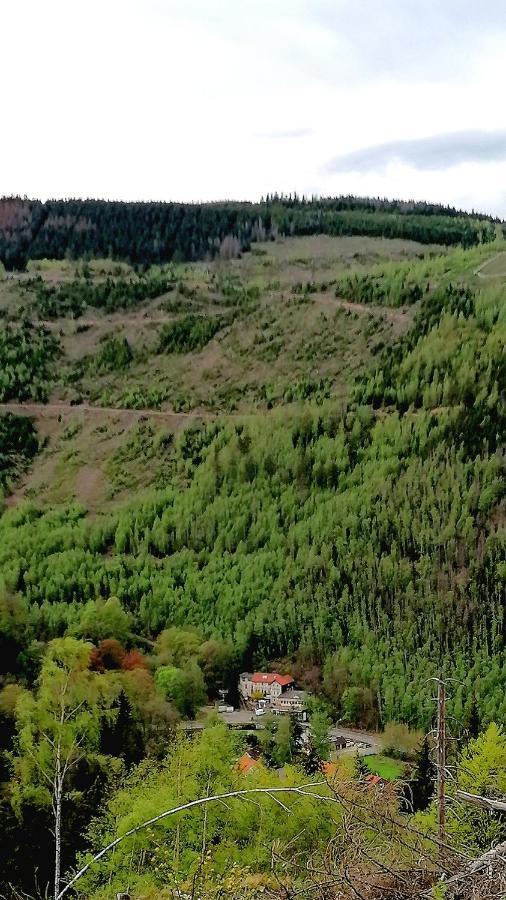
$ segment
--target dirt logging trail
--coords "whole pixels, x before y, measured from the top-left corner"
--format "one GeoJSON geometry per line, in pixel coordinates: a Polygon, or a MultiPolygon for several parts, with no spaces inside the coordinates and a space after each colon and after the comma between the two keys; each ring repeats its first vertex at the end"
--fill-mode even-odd
{"type": "Polygon", "coordinates": [[[70,414],[83,413],[98,417],[105,416],[115,416],[129,421],[146,417],[153,417],[168,421],[181,422],[190,422],[194,420],[211,420],[227,414],[208,411],[174,412],[170,410],[166,411],[147,408],[139,409],[94,406],[87,404],[74,404],[59,402],[48,403],[16,402],[0,403],[0,413],[10,412],[15,414],[32,416],[38,418],[61,416],[66,416],[70,414]]]}
{"type": "Polygon", "coordinates": [[[336,300],[336,305],[353,312],[363,313],[371,315],[377,315],[393,322],[401,322],[405,320],[408,314],[408,310],[404,308],[399,308],[382,306],[375,304],[370,304],[348,301],[339,297],[336,300]]]}
{"type": "Polygon", "coordinates": [[[0,403],[0,414],[9,413],[28,416],[38,420],[56,419],[60,420],[81,413],[97,419],[121,419],[127,425],[132,424],[146,418],[155,418],[177,429],[193,423],[213,421],[217,419],[239,420],[256,419],[260,416],[270,415],[271,410],[264,410],[229,413],[222,411],[217,411],[197,409],[187,412],[176,412],[172,410],[160,410],[149,408],[138,409],[97,406],[83,403],[75,404],[60,402],[41,403],[12,401],[0,403]]]}
{"type": "Polygon", "coordinates": [[[135,314],[123,315],[105,316],[102,318],[76,318],[60,319],[38,319],[38,324],[53,330],[57,330],[61,328],[63,324],[69,324],[74,326],[87,328],[108,325],[117,327],[119,326],[138,325],[145,326],[170,324],[174,322],[174,316],[148,316],[144,314],[135,314]]]}

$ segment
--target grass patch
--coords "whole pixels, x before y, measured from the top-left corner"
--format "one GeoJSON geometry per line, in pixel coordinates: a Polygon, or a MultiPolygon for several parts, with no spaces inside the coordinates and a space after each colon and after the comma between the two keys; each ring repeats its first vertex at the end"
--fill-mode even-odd
{"type": "Polygon", "coordinates": [[[383,755],[371,755],[364,757],[364,759],[371,772],[378,775],[386,781],[394,781],[402,777],[405,769],[405,764],[399,761],[383,755]]]}

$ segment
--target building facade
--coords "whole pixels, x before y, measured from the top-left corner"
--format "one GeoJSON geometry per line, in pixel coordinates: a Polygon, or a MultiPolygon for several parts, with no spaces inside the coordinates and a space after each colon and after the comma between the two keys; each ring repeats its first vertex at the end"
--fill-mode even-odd
{"type": "Polygon", "coordinates": [[[258,673],[241,673],[239,681],[239,691],[244,700],[248,700],[254,697],[256,698],[260,696],[266,699],[273,700],[279,697],[291,687],[294,685],[294,679],[289,675],[281,675],[277,673],[258,673]]]}
{"type": "Polygon", "coordinates": [[[308,693],[304,691],[299,691],[290,689],[274,699],[271,704],[272,711],[276,713],[301,713],[305,710],[308,693]]]}

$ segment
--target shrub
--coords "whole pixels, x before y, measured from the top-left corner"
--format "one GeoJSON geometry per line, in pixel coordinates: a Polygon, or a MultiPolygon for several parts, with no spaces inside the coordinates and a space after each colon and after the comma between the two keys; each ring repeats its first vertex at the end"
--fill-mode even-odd
{"type": "Polygon", "coordinates": [[[102,343],[95,360],[97,371],[115,371],[122,370],[128,367],[133,358],[133,353],[127,338],[116,338],[112,336],[106,338],[102,343]]]}
{"type": "Polygon", "coordinates": [[[383,749],[385,753],[399,759],[414,759],[423,737],[420,731],[410,728],[405,724],[393,722],[386,724],[382,739],[383,749]]]}
{"type": "Polygon", "coordinates": [[[201,316],[190,314],[163,327],[160,337],[159,352],[176,353],[185,353],[200,349],[205,346],[218,331],[222,328],[224,323],[222,318],[201,316]]]}

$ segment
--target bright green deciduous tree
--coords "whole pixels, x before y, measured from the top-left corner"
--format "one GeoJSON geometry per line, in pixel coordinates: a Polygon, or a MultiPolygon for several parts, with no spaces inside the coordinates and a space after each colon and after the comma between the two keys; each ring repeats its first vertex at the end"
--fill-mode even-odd
{"type": "Polygon", "coordinates": [[[173,703],[182,716],[193,717],[197,711],[206,701],[206,695],[202,671],[194,661],[190,661],[183,669],[173,666],[162,666],[156,671],[155,682],[158,688],[165,698],[173,703]]]}
{"type": "Polygon", "coordinates": [[[123,608],[117,597],[111,597],[106,600],[100,599],[89,601],[84,607],[75,630],[77,634],[87,640],[97,643],[101,640],[113,637],[123,642],[128,638],[131,630],[131,617],[123,608]]]}
{"type": "Polygon", "coordinates": [[[59,896],[61,881],[61,850],[64,825],[62,818],[63,800],[71,785],[73,772],[81,762],[98,756],[101,721],[112,701],[114,688],[108,678],[89,671],[90,646],[71,637],[50,642],[43,662],[35,693],[24,692],[17,702],[16,711],[17,728],[16,749],[13,759],[15,778],[13,789],[13,802],[19,807],[25,799],[44,805],[51,806],[54,823],[55,851],[54,898],[59,896]]]}
{"type": "MultiPolygon", "coordinates": [[[[459,788],[470,793],[483,795],[492,798],[504,799],[506,795],[506,736],[502,727],[492,722],[477,739],[471,741],[462,754],[459,767],[459,788]]],[[[504,814],[491,812],[463,804],[459,809],[458,831],[462,831],[462,837],[471,845],[475,845],[480,849],[486,850],[498,842],[506,839],[506,827],[504,821],[504,814]]]]}
{"type": "MultiPolygon", "coordinates": [[[[269,796],[254,798],[255,802],[230,798],[225,803],[215,802],[163,819],[127,838],[91,867],[80,883],[83,896],[97,898],[123,891],[127,885],[134,896],[157,896],[169,884],[182,893],[195,892],[195,896],[216,897],[249,897],[244,885],[254,875],[257,890],[251,896],[259,896],[273,875],[273,867],[286,874],[286,864],[277,862],[273,847],[298,866],[320,841],[325,847],[340,818],[340,809],[332,804],[317,802],[310,798],[283,795],[284,810],[269,796]],[[240,881],[233,889],[230,883],[232,876],[240,881]]],[[[241,749],[236,736],[221,722],[214,722],[191,739],[178,739],[162,766],[145,761],[108,800],[107,808],[90,827],[91,844],[97,851],[111,840],[163,811],[196,799],[242,789],[290,787],[304,783],[304,775],[288,765],[281,781],[278,773],[259,765],[245,776],[238,771],[237,762],[241,749]]]]}
{"type": "Polygon", "coordinates": [[[459,778],[459,787],[463,790],[475,793],[502,796],[506,795],[506,735],[502,727],[492,722],[486,730],[476,739],[471,741],[463,753],[460,762],[461,772],[459,778]]]}
{"type": "MultiPolygon", "coordinates": [[[[506,797],[506,736],[501,726],[491,723],[488,727],[477,739],[470,741],[459,758],[457,768],[458,780],[456,785],[450,784],[448,790],[452,793],[457,788],[472,794],[484,796],[493,799],[506,797]]],[[[466,802],[457,804],[452,803],[447,810],[447,831],[452,841],[466,849],[473,848],[478,853],[489,849],[506,838],[506,830],[503,813],[495,812],[477,807],[466,802]]],[[[434,802],[426,813],[416,817],[423,826],[432,831],[436,831],[436,811],[434,802]]]]}
{"type": "Polygon", "coordinates": [[[313,745],[321,760],[328,760],[330,752],[329,730],[332,724],[332,720],[323,709],[317,710],[312,714],[310,723],[311,727],[313,745]]]}

